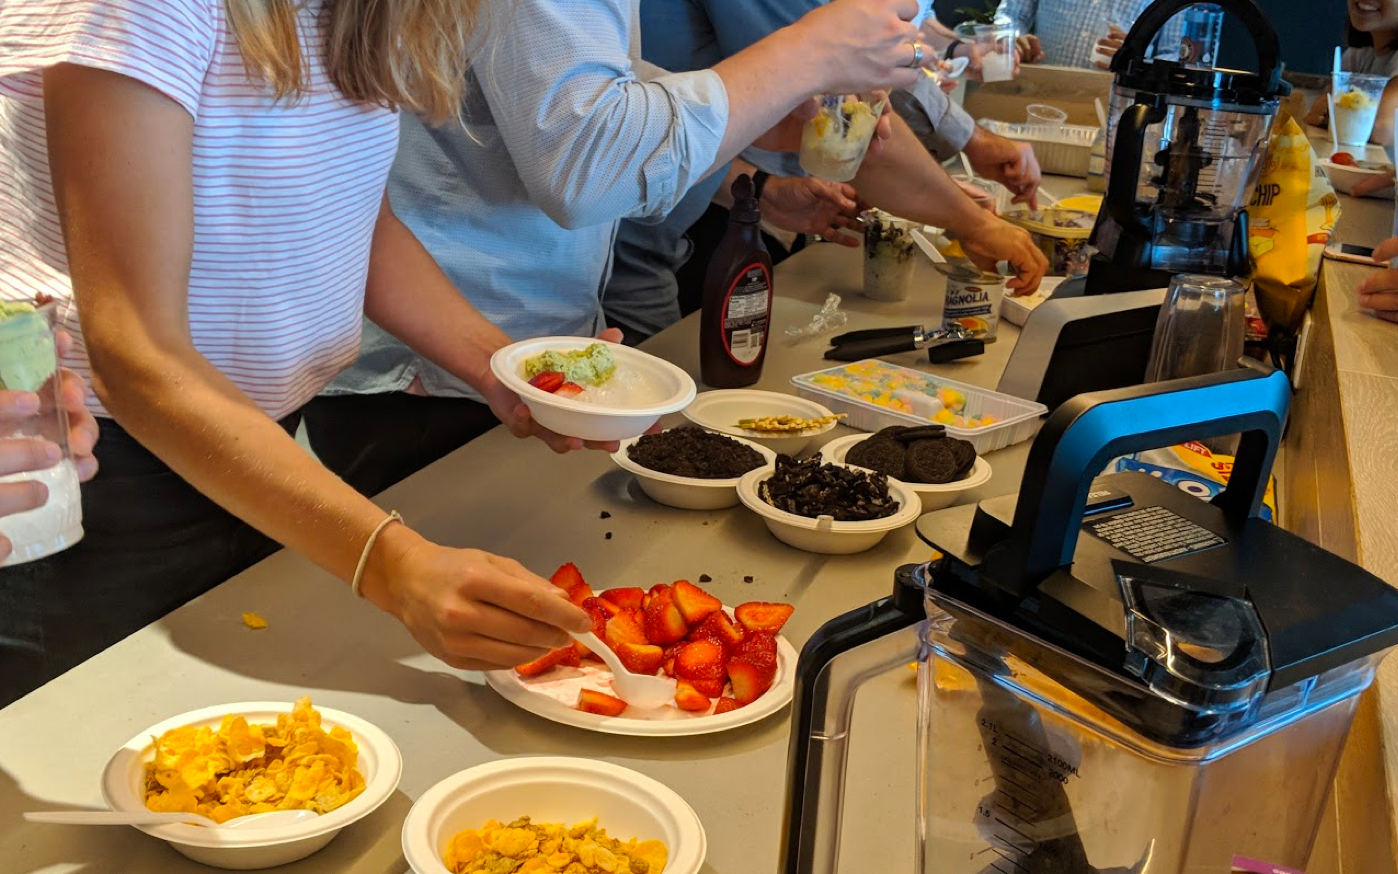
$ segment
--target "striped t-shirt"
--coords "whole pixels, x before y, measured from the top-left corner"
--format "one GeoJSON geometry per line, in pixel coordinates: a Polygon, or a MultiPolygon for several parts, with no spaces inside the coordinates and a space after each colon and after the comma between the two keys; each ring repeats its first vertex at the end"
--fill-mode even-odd
{"type": "Polygon", "coordinates": [[[193,257],[189,276],[188,317],[195,348],[271,416],[280,418],[305,403],[357,356],[371,236],[397,142],[398,126],[394,112],[348,102],[329,81],[323,62],[322,0],[307,0],[298,7],[302,42],[310,58],[310,94],[275,105],[266,86],[249,80],[220,0],[5,0],[0,5],[0,299],[29,299],[41,291],[59,300],[63,324],[76,338],[69,366],[89,376],[47,160],[41,71],[60,62],[99,68],[132,77],[174,100],[193,116],[193,257]]]}

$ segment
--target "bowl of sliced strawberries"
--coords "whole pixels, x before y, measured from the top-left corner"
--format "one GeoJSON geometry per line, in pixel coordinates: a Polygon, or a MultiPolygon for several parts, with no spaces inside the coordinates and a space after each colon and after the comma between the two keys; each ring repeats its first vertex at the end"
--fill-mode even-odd
{"type": "Polygon", "coordinates": [[[717,596],[686,580],[641,587],[619,587],[596,592],[586,583],[577,567],[569,562],[555,572],[551,580],[592,617],[594,632],[630,672],[675,678],[676,698],[660,707],[634,707],[617,695],[610,669],[580,642],[557,649],[537,660],[511,670],[487,672],[486,681],[507,699],[524,709],[557,722],[612,734],[663,736],[711,733],[749,724],[781,710],[792,698],[797,652],[779,632],[795,609],[787,603],[747,602],[728,608],[717,596]]]}

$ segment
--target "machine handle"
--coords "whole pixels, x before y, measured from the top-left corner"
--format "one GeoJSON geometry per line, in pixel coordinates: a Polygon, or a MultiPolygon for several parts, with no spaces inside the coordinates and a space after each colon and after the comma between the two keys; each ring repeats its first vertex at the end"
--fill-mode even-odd
{"type": "Polygon", "coordinates": [[[797,664],[787,771],[788,793],[779,857],[784,874],[833,874],[837,860],[848,735],[855,693],[865,680],[916,659],[920,640],[915,627],[926,617],[922,585],[917,579],[926,566],[907,565],[897,569],[893,595],[830,620],[818,629],[804,646],[797,664]]]}
{"type": "Polygon", "coordinates": [[[1145,133],[1149,125],[1162,121],[1166,115],[1163,107],[1139,102],[1127,108],[1119,120],[1109,177],[1114,180],[1132,180],[1130,185],[1114,184],[1109,188],[1105,207],[1108,215],[1122,228],[1134,227],[1141,222],[1135,215],[1135,199],[1144,146],[1145,133]]]}
{"type": "Polygon", "coordinates": [[[1088,492],[1094,479],[1110,459],[1126,454],[1242,432],[1241,442],[1228,485],[1212,502],[1222,510],[1230,526],[1258,516],[1289,408],[1290,386],[1284,374],[1245,358],[1244,367],[1231,371],[1073,397],[1048,418],[1031,448],[1009,538],[989,550],[982,566],[982,577],[1007,594],[1020,599],[1034,590],[1044,579],[1073,560],[1088,492]]]}
{"type": "MultiPolygon", "coordinates": [[[[1210,4],[1219,6],[1241,22],[1252,37],[1258,57],[1258,75],[1266,84],[1266,90],[1275,91],[1280,85],[1282,69],[1279,40],[1265,14],[1253,0],[1206,0],[1210,4]]],[[[1201,5],[1195,0],[1156,0],[1138,17],[1111,63],[1111,72],[1118,73],[1129,70],[1131,65],[1144,63],[1147,51],[1157,35],[1176,14],[1194,5],[1201,5]]]]}

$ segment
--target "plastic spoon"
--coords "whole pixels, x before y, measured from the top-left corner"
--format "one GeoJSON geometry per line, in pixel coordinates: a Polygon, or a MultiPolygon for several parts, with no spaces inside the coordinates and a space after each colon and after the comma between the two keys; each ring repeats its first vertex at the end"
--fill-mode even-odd
{"type": "Polygon", "coordinates": [[[1337,125],[1337,121],[1335,111],[1335,102],[1333,93],[1327,93],[1327,98],[1329,113],[1329,122],[1328,126],[1331,140],[1332,140],[1332,149],[1331,158],[1340,151],[1340,146],[1338,142],[1337,125]]]}
{"type": "Polygon", "coordinates": [[[1099,124],[1105,132],[1107,125],[1107,116],[1100,98],[1094,98],[1094,102],[1097,116],[1099,120],[1099,124]]]}
{"type": "Polygon", "coordinates": [[[25,821],[38,823],[80,825],[153,825],[171,823],[183,823],[221,829],[257,829],[288,825],[318,816],[314,810],[288,810],[246,815],[220,823],[197,813],[174,812],[92,810],[69,810],[65,811],[28,811],[23,814],[25,821]]]}
{"type": "Polygon", "coordinates": [[[1342,71],[1342,49],[1339,45],[1334,48],[1333,73],[1338,73],[1342,71]]]}
{"type": "Polygon", "coordinates": [[[674,699],[678,685],[674,679],[633,673],[625,668],[611,648],[598,638],[593,632],[571,633],[573,638],[584,645],[605,662],[613,674],[613,687],[619,697],[630,705],[645,709],[657,708],[674,699]]]}

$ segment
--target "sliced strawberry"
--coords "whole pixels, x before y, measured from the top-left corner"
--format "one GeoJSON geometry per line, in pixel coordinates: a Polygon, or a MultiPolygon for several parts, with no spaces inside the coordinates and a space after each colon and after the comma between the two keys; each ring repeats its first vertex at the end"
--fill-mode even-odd
{"type": "Polygon", "coordinates": [[[688,627],[674,600],[670,589],[667,587],[659,592],[653,590],[651,600],[645,611],[645,630],[648,641],[654,644],[666,644],[681,640],[688,634],[688,627]]]}
{"type": "Polygon", "coordinates": [[[652,675],[659,671],[664,661],[664,652],[659,646],[621,642],[615,649],[618,658],[627,669],[634,673],[652,675]]]}
{"type": "Polygon", "coordinates": [[[553,392],[556,396],[570,398],[576,397],[582,393],[584,389],[580,384],[569,381],[563,383],[553,392]]]}
{"type": "Polygon", "coordinates": [[[574,646],[570,645],[553,650],[536,660],[516,667],[515,671],[522,677],[529,678],[537,676],[547,672],[557,666],[577,667],[580,663],[580,657],[574,646]]]}
{"type": "Polygon", "coordinates": [[[763,630],[777,634],[795,610],[791,604],[762,602],[749,602],[740,605],[734,610],[736,620],[748,631],[763,630]]]}
{"type": "Polygon", "coordinates": [[[721,646],[713,641],[700,640],[685,644],[676,655],[675,670],[678,677],[688,680],[716,680],[722,682],[724,675],[724,652],[721,646]]]}
{"type": "Polygon", "coordinates": [[[765,631],[754,631],[744,636],[742,640],[732,649],[732,656],[757,656],[764,660],[758,663],[765,663],[765,659],[775,663],[778,648],[775,635],[765,631]]]}
{"type": "Polygon", "coordinates": [[[729,697],[720,697],[715,706],[714,715],[730,712],[736,710],[743,706],[736,699],[729,697]]]}
{"type": "Polygon", "coordinates": [[[701,623],[713,613],[721,611],[722,604],[720,600],[687,580],[679,580],[673,586],[673,598],[687,624],[692,627],[701,623]]]}
{"type": "Polygon", "coordinates": [[[733,696],[738,703],[746,705],[755,701],[770,689],[775,678],[776,668],[775,663],[766,666],[754,663],[751,656],[734,657],[728,662],[727,671],[733,690],[733,696]]]}
{"type": "Polygon", "coordinates": [[[638,587],[611,588],[599,594],[601,598],[622,608],[642,608],[646,592],[638,587]]]}
{"type": "Polygon", "coordinates": [[[577,707],[580,711],[608,716],[618,716],[628,708],[626,702],[618,698],[603,693],[588,689],[583,689],[580,693],[577,707]]]}
{"type": "Polygon", "coordinates": [[[724,649],[726,653],[731,652],[743,639],[744,635],[741,627],[737,625],[721,610],[708,616],[698,628],[691,632],[690,639],[708,639],[720,644],[724,649]]]}
{"type": "Polygon", "coordinates": [[[643,600],[642,609],[648,608],[653,599],[662,592],[668,592],[672,594],[671,587],[667,584],[655,584],[646,591],[643,600]]]}
{"type": "Polygon", "coordinates": [[[552,393],[558,390],[566,381],[563,373],[556,371],[542,371],[529,380],[529,384],[546,392],[552,393]]]}
{"type": "Polygon", "coordinates": [[[677,684],[677,689],[675,697],[676,702],[680,709],[691,712],[704,712],[708,710],[712,703],[709,697],[699,691],[692,685],[681,679],[677,684]]]}
{"type": "Polygon", "coordinates": [[[725,690],[726,682],[723,678],[718,679],[696,679],[685,681],[690,683],[696,690],[710,698],[716,698],[722,695],[725,690]]]}
{"type": "Polygon", "coordinates": [[[675,661],[674,656],[666,658],[663,662],[661,670],[663,674],[669,677],[675,677],[674,667],[675,661]]]}
{"type": "MultiPolygon", "coordinates": [[[[592,621],[592,631],[599,639],[606,640],[609,615],[601,600],[596,598],[587,598],[580,607],[589,614],[592,621]]],[[[574,641],[573,646],[582,658],[594,655],[589,648],[580,642],[574,641]]]]}
{"type": "Polygon", "coordinates": [[[621,607],[603,598],[594,596],[586,599],[580,606],[590,613],[595,609],[602,611],[604,616],[608,618],[621,612],[621,607]]]}
{"type": "Polygon", "coordinates": [[[573,604],[581,606],[584,600],[593,596],[593,592],[585,581],[576,565],[570,562],[560,567],[550,579],[553,584],[567,592],[569,599],[573,604]]]}
{"type": "Polygon", "coordinates": [[[649,643],[642,624],[632,612],[624,611],[609,619],[606,625],[604,640],[615,650],[623,642],[644,645],[649,643]]]}

